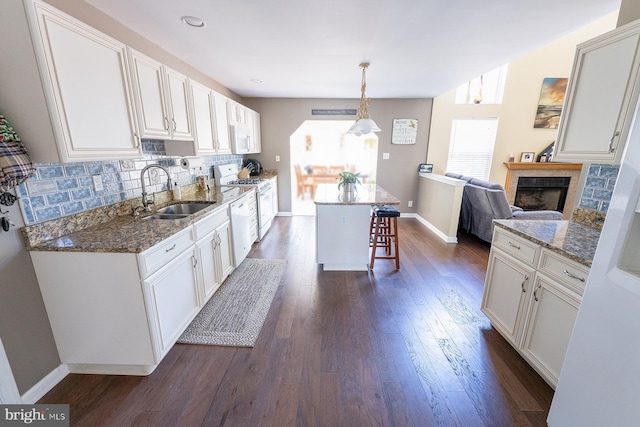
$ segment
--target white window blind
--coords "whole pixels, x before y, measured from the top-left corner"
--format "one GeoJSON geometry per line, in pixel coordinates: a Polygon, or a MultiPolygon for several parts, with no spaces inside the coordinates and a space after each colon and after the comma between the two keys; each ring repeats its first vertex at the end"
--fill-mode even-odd
{"type": "Polygon", "coordinates": [[[488,180],[491,166],[498,124],[498,118],[474,118],[470,119],[454,119],[452,122],[452,127],[448,158],[447,171],[461,174],[484,180],[488,180]]]}

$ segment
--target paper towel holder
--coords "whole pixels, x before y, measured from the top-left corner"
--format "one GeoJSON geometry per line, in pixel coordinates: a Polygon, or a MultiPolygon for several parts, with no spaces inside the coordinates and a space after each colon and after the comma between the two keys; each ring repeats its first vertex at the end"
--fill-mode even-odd
{"type": "Polygon", "coordinates": [[[198,169],[202,170],[203,165],[204,167],[204,161],[199,157],[195,156],[193,157],[184,157],[180,159],[180,165],[184,170],[198,169]]]}

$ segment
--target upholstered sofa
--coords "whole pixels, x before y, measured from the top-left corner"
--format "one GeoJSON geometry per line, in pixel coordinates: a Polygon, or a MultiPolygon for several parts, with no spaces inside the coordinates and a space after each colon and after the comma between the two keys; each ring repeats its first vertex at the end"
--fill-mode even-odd
{"type": "Polygon", "coordinates": [[[446,172],[446,176],[466,181],[463,192],[460,216],[459,228],[465,232],[470,233],[487,242],[491,242],[494,228],[493,219],[543,220],[562,220],[562,212],[544,210],[540,211],[525,211],[521,208],[509,205],[504,188],[501,185],[454,173],[446,172]]]}

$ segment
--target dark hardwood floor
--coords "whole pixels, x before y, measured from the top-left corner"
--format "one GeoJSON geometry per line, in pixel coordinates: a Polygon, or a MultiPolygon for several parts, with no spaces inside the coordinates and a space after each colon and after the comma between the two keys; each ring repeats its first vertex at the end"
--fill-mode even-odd
{"type": "Polygon", "coordinates": [[[69,375],[38,403],[70,403],[71,426],[495,426],[545,426],[553,391],[515,351],[495,330],[479,309],[489,249],[487,245],[462,235],[458,245],[445,244],[414,219],[400,218],[401,270],[393,270],[393,261],[377,260],[374,272],[323,272],[315,263],[314,217],[277,217],[265,239],[253,247],[250,257],[287,259],[289,264],[254,349],[176,344],[155,371],[147,377],[85,375],[69,375]]]}

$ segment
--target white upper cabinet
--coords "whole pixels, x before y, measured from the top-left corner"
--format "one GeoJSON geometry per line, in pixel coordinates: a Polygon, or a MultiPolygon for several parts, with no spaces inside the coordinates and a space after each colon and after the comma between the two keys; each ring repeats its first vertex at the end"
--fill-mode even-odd
{"type": "Polygon", "coordinates": [[[246,108],[247,125],[251,128],[251,145],[249,148],[249,153],[261,153],[261,144],[260,121],[260,115],[256,111],[246,108]]]}
{"type": "Polygon", "coordinates": [[[640,64],[640,21],[623,26],[593,39],[578,46],[566,98],[565,105],[558,131],[557,145],[554,151],[554,160],[561,161],[612,163],[620,163],[638,97],[638,76],[640,64]]]}
{"type": "Polygon", "coordinates": [[[188,93],[188,81],[187,77],[165,66],[164,67],[168,91],[168,98],[172,136],[173,139],[190,140],[194,139],[190,118],[191,113],[189,108],[188,93]]]}
{"type": "Polygon", "coordinates": [[[189,79],[188,88],[190,108],[194,138],[193,142],[170,140],[165,140],[165,147],[167,155],[174,156],[190,156],[204,154],[230,154],[231,150],[227,120],[226,98],[203,85],[189,79]]]}
{"type": "Polygon", "coordinates": [[[0,50],[12,72],[2,72],[0,76],[1,109],[19,133],[35,162],[60,162],[142,157],[141,144],[137,136],[131,86],[125,45],[57,10],[41,2],[11,0],[3,4],[3,23],[0,35],[3,42],[0,50]]]}
{"type": "Polygon", "coordinates": [[[216,143],[214,135],[215,130],[213,96],[212,91],[207,87],[195,82],[190,81],[190,96],[192,104],[195,135],[197,153],[216,153],[216,143]]]}
{"type": "Polygon", "coordinates": [[[228,121],[227,116],[227,98],[214,92],[215,127],[217,144],[217,154],[231,154],[232,150],[230,142],[228,121]]]}
{"type": "Polygon", "coordinates": [[[243,126],[247,126],[247,108],[239,103],[229,99],[227,102],[227,116],[229,125],[243,126]]]}
{"type": "Polygon", "coordinates": [[[130,53],[132,68],[132,76],[141,138],[148,138],[178,140],[194,140],[191,122],[191,114],[188,97],[188,81],[187,77],[140,53],[130,49],[130,53]]]}

